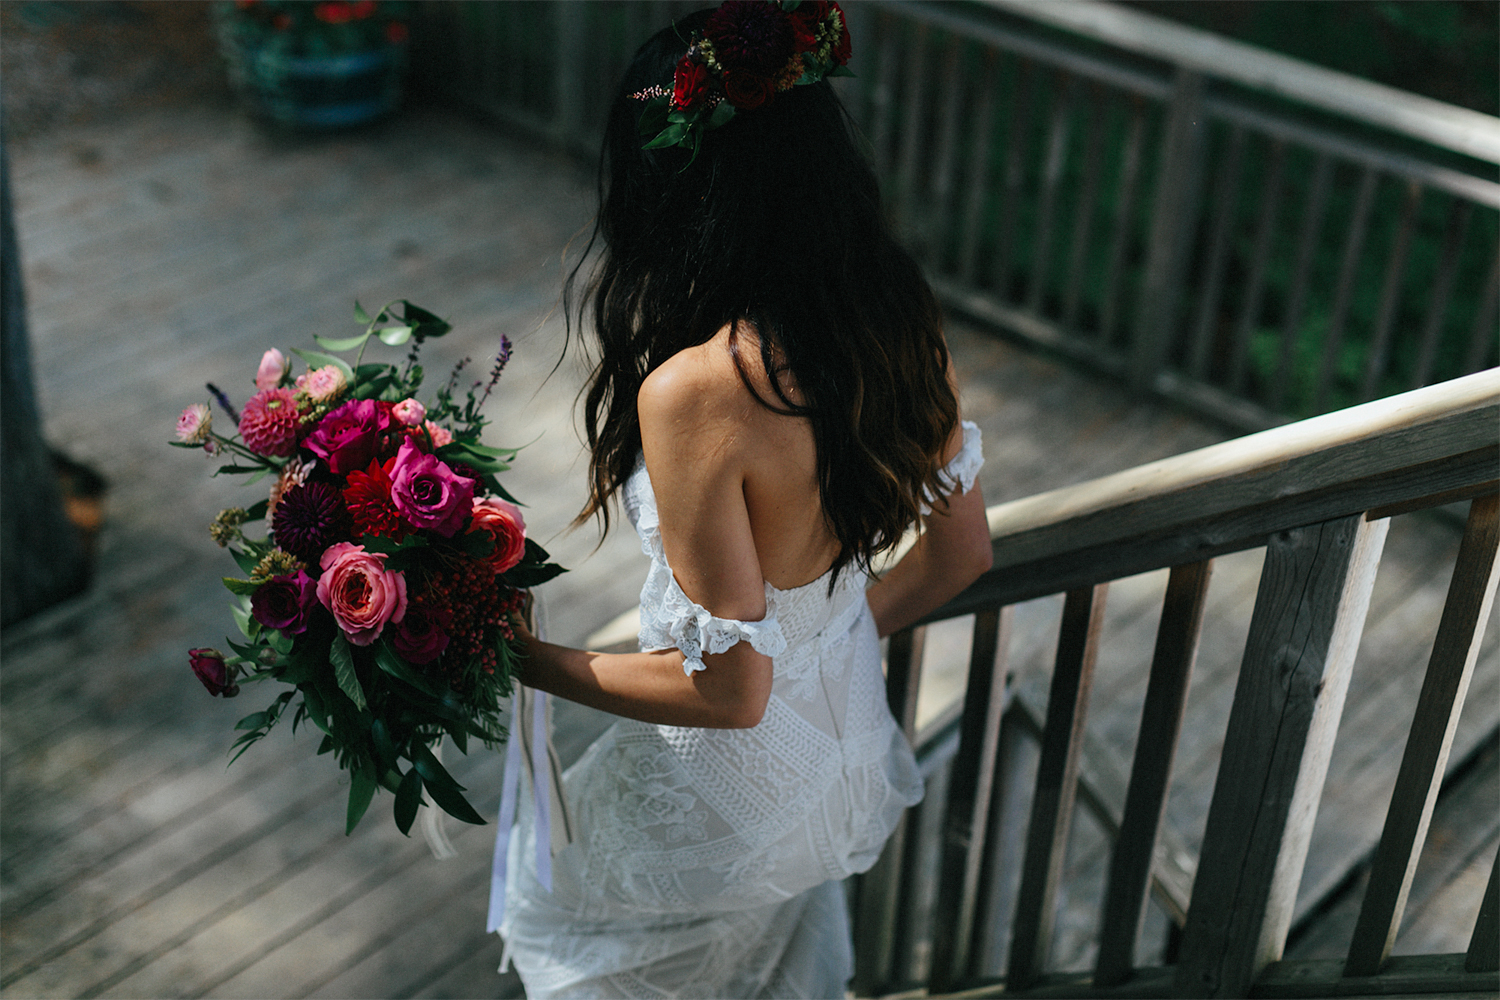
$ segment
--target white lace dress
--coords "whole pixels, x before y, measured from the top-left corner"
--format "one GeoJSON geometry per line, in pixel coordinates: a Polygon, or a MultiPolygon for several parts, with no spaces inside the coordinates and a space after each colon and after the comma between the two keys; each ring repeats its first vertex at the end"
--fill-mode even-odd
{"type": "MultiPolygon", "coordinates": [[[[830,594],[827,577],[785,592],[766,584],[767,617],[753,624],[716,618],[685,597],[664,556],[654,495],[643,463],[624,487],[625,508],[652,563],[641,597],[641,648],[683,650],[689,670],[704,668],[700,657],[745,641],[774,660],[774,685],[762,723],[749,730],[713,730],[616,721],[562,779],[575,839],[552,860],[552,892],[537,881],[532,811],[523,807],[510,848],[506,911],[501,933],[531,997],[843,997],[853,958],[841,879],[871,867],[903,810],[920,800],[922,787],[911,750],[887,709],[877,634],[864,594],[866,576],[846,569],[830,594]]],[[[947,471],[967,492],[981,464],[978,428],[965,422],[963,448],[947,471]]]]}

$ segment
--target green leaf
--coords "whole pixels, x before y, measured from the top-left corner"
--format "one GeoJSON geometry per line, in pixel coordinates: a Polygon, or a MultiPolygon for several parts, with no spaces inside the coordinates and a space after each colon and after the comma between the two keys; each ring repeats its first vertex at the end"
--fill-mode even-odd
{"type": "Polygon", "coordinates": [[[707,127],[712,128],[720,127],[733,118],[736,112],[735,106],[725,99],[715,107],[708,120],[707,127]]]}
{"type": "Polygon", "coordinates": [[[259,563],[261,559],[252,553],[230,548],[229,552],[241,569],[248,574],[253,572],[259,563]]]}
{"type": "Polygon", "coordinates": [[[566,572],[565,568],[554,563],[537,565],[522,563],[503,574],[504,581],[509,585],[518,589],[526,589],[538,586],[566,572]]]}
{"type": "Polygon", "coordinates": [[[267,638],[269,645],[279,653],[284,655],[290,654],[294,646],[294,638],[278,630],[271,629],[267,638]]]}
{"type": "Polygon", "coordinates": [[[250,465],[226,464],[219,467],[214,474],[226,473],[224,474],[239,474],[265,471],[265,466],[250,465]]]}
{"type": "Polygon", "coordinates": [[[325,735],[320,743],[318,750],[316,751],[316,755],[325,755],[333,751],[335,744],[331,735],[325,735]]]}
{"type": "Polygon", "coordinates": [[[434,784],[426,784],[425,788],[437,805],[450,815],[461,821],[475,825],[486,825],[486,821],[477,813],[460,792],[434,784]]]}
{"type": "Polygon", "coordinates": [[[394,808],[394,816],[398,828],[404,835],[408,835],[422,801],[422,780],[416,769],[412,768],[403,777],[397,790],[394,808]]]}
{"type": "Polygon", "coordinates": [[[413,331],[411,326],[403,325],[383,328],[377,331],[378,338],[388,346],[399,346],[405,343],[411,338],[413,331]]]}
{"type": "Polygon", "coordinates": [[[668,117],[671,99],[664,97],[648,100],[642,109],[639,121],[639,130],[642,135],[650,135],[660,132],[668,123],[668,117]]]}
{"type": "Polygon", "coordinates": [[[829,77],[855,77],[854,72],[847,67],[841,65],[835,67],[826,74],[829,77]]]}
{"type": "Polygon", "coordinates": [[[254,639],[260,630],[261,626],[251,615],[249,609],[241,606],[237,605],[231,607],[231,613],[238,628],[246,638],[254,639]]]}
{"type": "Polygon", "coordinates": [[[330,651],[330,659],[339,688],[345,693],[358,710],[364,710],[367,705],[364,693],[357,677],[351,648],[345,636],[341,633],[335,636],[330,651]]]}
{"type": "Polygon", "coordinates": [[[370,333],[366,333],[350,337],[340,338],[325,338],[314,334],[313,340],[322,347],[329,351],[343,352],[360,348],[367,340],[370,333]]]}
{"type": "Polygon", "coordinates": [[[655,138],[644,144],[642,148],[647,149],[663,148],[676,145],[688,135],[688,128],[682,124],[670,124],[655,138]]]}
{"type": "Polygon", "coordinates": [[[235,726],[235,730],[258,730],[274,722],[274,718],[269,712],[261,711],[247,716],[238,721],[235,726]]]}
{"type": "Polygon", "coordinates": [[[451,324],[427,310],[404,299],[400,301],[403,307],[403,319],[413,327],[415,336],[419,343],[426,338],[434,338],[443,336],[452,329],[451,324]]]}
{"type": "Polygon", "coordinates": [[[377,760],[381,767],[388,769],[396,767],[397,763],[397,752],[388,729],[383,721],[377,717],[371,724],[371,737],[377,760]]]}
{"type": "Polygon", "coordinates": [[[421,774],[429,789],[440,787],[460,792],[464,790],[446,770],[441,763],[426,745],[416,741],[411,747],[411,755],[414,766],[421,774]]]}
{"type": "Polygon", "coordinates": [[[478,442],[464,441],[446,445],[437,450],[436,454],[440,457],[446,457],[463,453],[484,457],[499,457],[514,458],[517,453],[517,449],[494,447],[484,445],[478,442]]]}
{"type": "Polygon", "coordinates": [[[341,371],[349,385],[353,385],[355,380],[353,371],[347,363],[340,359],[331,355],[299,348],[293,348],[293,352],[305,361],[311,369],[332,365],[341,371]]]}
{"type": "MultiPolygon", "coordinates": [[[[303,691],[304,701],[308,718],[322,731],[331,737],[327,709],[322,697],[315,686],[310,684],[298,688],[303,691]]],[[[319,749],[320,754],[328,751],[319,749]]]]}
{"type": "Polygon", "coordinates": [[[257,469],[243,485],[252,485],[262,479],[272,471],[272,467],[267,466],[257,469]]]}
{"type": "Polygon", "coordinates": [[[264,519],[269,509],[269,501],[264,499],[247,508],[247,520],[252,521],[264,519]]]}
{"type": "Polygon", "coordinates": [[[224,586],[233,593],[237,595],[251,595],[261,586],[261,582],[226,577],[222,578],[224,586]]]}
{"type": "Polygon", "coordinates": [[[381,670],[433,698],[439,697],[436,692],[427,681],[415,672],[389,645],[385,640],[381,639],[374,645],[374,655],[376,664],[381,670]]]}
{"type": "Polygon", "coordinates": [[[468,731],[465,725],[452,723],[444,725],[444,729],[449,735],[460,752],[467,755],[468,751],[468,731]]]}
{"type": "Polygon", "coordinates": [[[362,325],[368,325],[372,322],[370,318],[357,300],[355,301],[354,312],[355,321],[362,325]]]}
{"type": "Polygon", "coordinates": [[[346,836],[352,833],[370,804],[376,789],[376,780],[364,770],[356,768],[351,773],[351,785],[349,795],[346,828],[346,836]]]}

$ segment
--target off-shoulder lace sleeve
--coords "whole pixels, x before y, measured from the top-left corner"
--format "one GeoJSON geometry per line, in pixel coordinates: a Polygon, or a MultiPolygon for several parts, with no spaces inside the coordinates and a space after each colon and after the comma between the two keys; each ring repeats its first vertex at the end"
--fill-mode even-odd
{"type": "Polygon", "coordinates": [[[773,657],[785,651],[786,641],[775,615],[769,607],[765,618],[755,623],[717,617],[688,598],[673,579],[668,585],[663,617],[666,630],[674,646],[682,652],[684,659],[684,672],[689,675],[705,668],[702,655],[724,652],[740,641],[748,641],[757,652],[773,657]]]}
{"type": "MultiPolygon", "coordinates": [[[[966,420],[961,423],[963,434],[963,442],[959,450],[942,471],[941,477],[949,487],[948,492],[965,493],[972,489],[984,461],[982,451],[981,432],[975,423],[966,420]]],[[[930,504],[937,499],[929,491],[928,496],[929,505],[923,507],[923,515],[931,512],[930,504]]]]}

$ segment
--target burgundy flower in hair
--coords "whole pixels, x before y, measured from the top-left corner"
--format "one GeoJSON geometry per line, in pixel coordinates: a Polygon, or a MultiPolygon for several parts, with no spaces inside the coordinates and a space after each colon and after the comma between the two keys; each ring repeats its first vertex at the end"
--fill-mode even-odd
{"type": "Polygon", "coordinates": [[[774,78],[795,53],[796,36],[792,24],[793,18],[789,17],[776,6],[759,0],[727,0],[708,18],[703,34],[712,44],[718,61],[726,70],[774,78]]]}

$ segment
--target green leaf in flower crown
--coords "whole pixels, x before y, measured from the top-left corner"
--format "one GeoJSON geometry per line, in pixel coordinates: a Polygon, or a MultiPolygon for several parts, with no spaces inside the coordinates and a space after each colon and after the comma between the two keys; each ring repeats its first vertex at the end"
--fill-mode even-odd
{"type": "Polygon", "coordinates": [[[357,677],[351,648],[345,636],[341,633],[335,636],[330,651],[330,659],[339,688],[345,693],[357,709],[363,710],[367,704],[363,690],[357,677]]]}
{"type": "Polygon", "coordinates": [[[829,77],[854,77],[855,73],[846,66],[839,65],[830,70],[826,75],[829,77]]]}
{"type": "Polygon", "coordinates": [[[360,348],[368,339],[370,334],[366,333],[350,337],[342,338],[327,338],[316,335],[312,338],[318,345],[329,351],[343,352],[360,348]]]}
{"type": "Polygon", "coordinates": [[[261,582],[226,577],[222,578],[224,586],[233,593],[237,595],[251,595],[261,586],[261,582]]]}
{"type": "Polygon", "coordinates": [[[260,562],[260,557],[252,553],[231,548],[230,547],[229,552],[241,570],[248,574],[252,573],[260,562]]]}
{"type": "Polygon", "coordinates": [[[642,109],[639,121],[639,130],[642,135],[651,135],[659,132],[667,126],[670,104],[670,100],[665,97],[651,99],[646,102],[642,109]]]}
{"type": "Polygon", "coordinates": [[[394,808],[394,815],[397,826],[404,835],[408,835],[422,801],[423,784],[420,775],[414,767],[403,776],[397,790],[394,808]]]}
{"type": "Polygon", "coordinates": [[[376,789],[376,781],[368,772],[361,768],[354,768],[351,773],[351,785],[349,794],[346,827],[346,836],[352,833],[370,804],[376,789]]]}
{"type": "Polygon", "coordinates": [[[292,351],[312,368],[317,368],[332,365],[341,371],[345,378],[347,383],[351,385],[355,383],[354,373],[348,364],[335,356],[294,347],[292,351]]]}
{"type": "Polygon", "coordinates": [[[688,133],[687,125],[673,123],[669,125],[655,138],[644,144],[642,148],[649,149],[668,147],[678,144],[688,133]]]}
{"type": "Polygon", "coordinates": [[[736,110],[735,106],[725,99],[718,104],[708,118],[707,127],[712,128],[720,127],[734,117],[736,110]]]}

